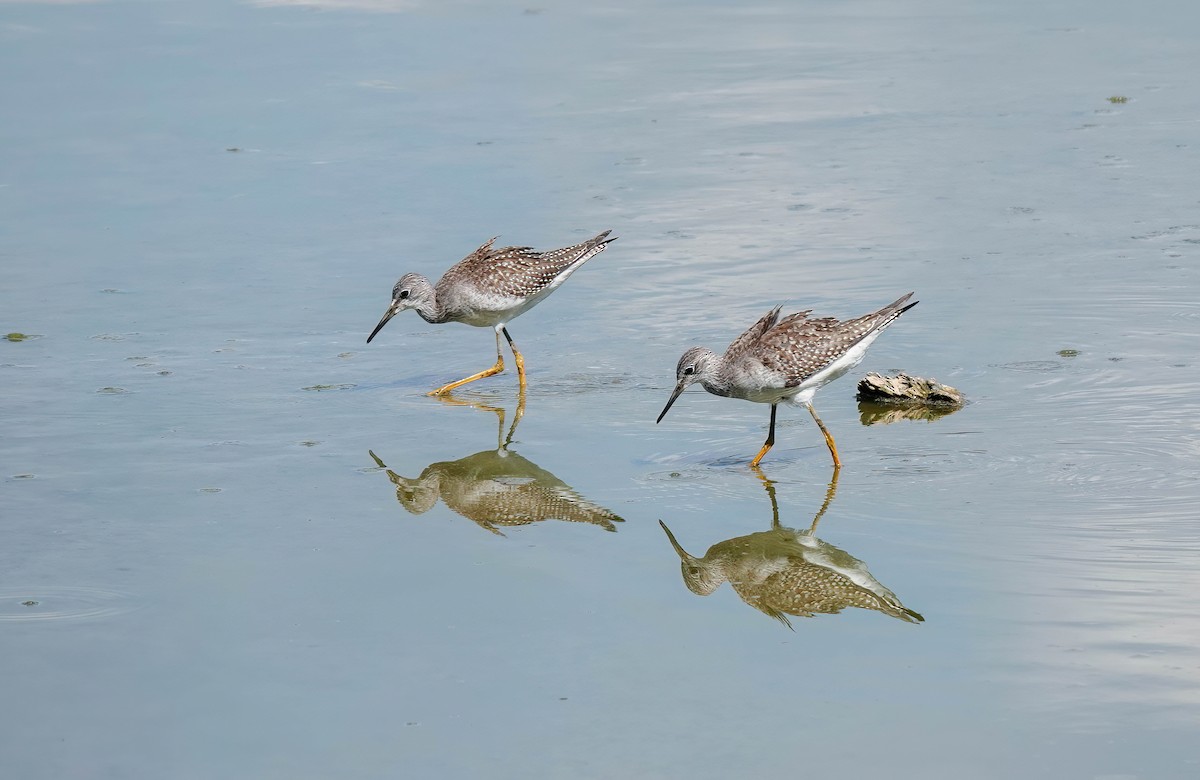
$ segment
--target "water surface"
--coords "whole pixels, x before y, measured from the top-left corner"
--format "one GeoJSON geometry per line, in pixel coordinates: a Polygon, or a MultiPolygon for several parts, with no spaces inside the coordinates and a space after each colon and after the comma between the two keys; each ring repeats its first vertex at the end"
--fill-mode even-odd
{"type": "Polygon", "coordinates": [[[4,657],[0,752],[12,777],[718,777],[846,771],[898,778],[1189,778],[1197,775],[1200,672],[1196,611],[1200,434],[1195,347],[1200,330],[1195,138],[1200,107],[1192,4],[867,2],[786,4],[298,2],[3,3],[0,18],[0,130],[0,330],[39,336],[1,342],[0,641],[4,657]],[[921,302],[876,342],[860,370],[903,370],[958,386],[972,403],[949,417],[863,425],[849,376],[815,399],[846,463],[814,534],[864,567],[925,622],[912,624],[869,608],[773,620],[724,583],[703,598],[689,590],[661,519],[690,554],[781,526],[806,530],[830,495],[829,452],[805,412],[786,408],[764,470],[776,500],[746,465],[765,437],[767,408],[689,391],[656,427],[680,352],[694,343],[720,348],[774,305],[849,318],[915,290],[921,302]],[[620,239],[509,330],[527,357],[530,385],[519,426],[504,443],[520,401],[513,372],[464,388],[453,405],[423,393],[492,364],[490,332],[398,316],[369,347],[364,343],[401,272],[437,274],[488,238],[551,249],[611,228],[620,239]],[[461,510],[500,496],[523,503],[489,528],[461,510]],[[595,507],[608,524],[569,521],[567,505],[595,507]],[[543,512],[536,491],[567,501],[543,512]]]}

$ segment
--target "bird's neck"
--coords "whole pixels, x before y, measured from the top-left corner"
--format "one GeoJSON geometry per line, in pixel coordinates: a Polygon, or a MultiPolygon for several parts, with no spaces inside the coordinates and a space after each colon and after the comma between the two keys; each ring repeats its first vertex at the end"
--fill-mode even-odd
{"type": "Polygon", "coordinates": [[[718,396],[730,396],[734,385],[733,378],[729,373],[726,365],[720,356],[713,354],[710,358],[709,362],[700,380],[707,391],[718,396]]]}
{"type": "MultiPolygon", "coordinates": [[[[421,289],[418,296],[418,302],[413,307],[422,319],[434,324],[447,322],[450,318],[450,314],[442,299],[438,296],[436,287],[426,279],[422,279],[421,289]]],[[[414,294],[419,293],[415,289],[414,294]]]]}
{"type": "Polygon", "coordinates": [[[427,322],[436,324],[448,321],[447,313],[445,307],[435,300],[435,301],[427,303],[422,303],[419,307],[414,307],[420,317],[427,322]]]}
{"type": "Polygon", "coordinates": [[[718,373],[714,372],[713,374],[702,377],[700,381],[703,386],[709,393],[720,396],[727,397],[731,395],[731,389],[732,385],[728,378],[722,376],[718,373]]]}

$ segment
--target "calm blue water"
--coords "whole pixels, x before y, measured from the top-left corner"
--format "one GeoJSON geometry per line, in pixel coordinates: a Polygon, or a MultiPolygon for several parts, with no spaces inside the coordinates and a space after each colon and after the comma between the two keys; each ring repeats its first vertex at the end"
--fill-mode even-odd
{"type": "MultiPolygon", "coordinates": [[[[694,778],[853,772],[890,778],[1193,778],[1200,772],[1200,625],[1193,602],[1200,580],[1200,434],[1196,355],[1200,324],[1197,10],[1192,3],[750,3],[200,2],[0,3],[0,331],[36,336],[0,345],[0,770],[20,778],[694,778]],[[868,608],[775,621],[724,583],[704,598],[689,591],[661,519],[689,554],[772,529],[772,499],[747,464],[764,439],[768,409],[689,391],[658,426],[680,352],[694,343],[720,349],[771,306],[850,318],[912,290],[922,302],[877,341],[861,368],[815,399],[846,463],[814,537],[861,563],[925,623],[913,625],[868,608]],[[439,273],[488,238],[553,249],[610,228],[621,238],[509,330],[527,358],[530,388],[506,457],[495,450],[518,412],[514,372],[478,382],[446,404],[423,393],[492,364],[491,333],[402,315],[365,345],[401,272],[439,273]],[[972,404],[939,420],[862,425],[853,380],[870,369],[931,376],[964,390],[972,404]],[[542,494],[609,519],[528,522],[542,494]],[[511,523],[471,515],[503,501],[511,523]]],[[[782,408],[776,446],[763,462],[784,527],[808,530],[830,491],[829,452],[804,410],[782,408]]]]}

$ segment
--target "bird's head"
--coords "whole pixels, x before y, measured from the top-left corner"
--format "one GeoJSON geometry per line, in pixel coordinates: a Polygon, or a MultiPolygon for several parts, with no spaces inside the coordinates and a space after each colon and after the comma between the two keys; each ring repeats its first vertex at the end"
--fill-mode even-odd
{"type": "Polygon", "coordinates": [[[434,300],[434,291],[432,286],[426,278],[420,274],[410,273],[401,277],[394,286],[391,303],[378,323],[367,339],[368,344],[392,317],[407,309],[430,310],[434,300]]]}
{"type": "Polygon", "coordinates": [[[656,421],[660,422],[683,391],[692,384],[708,376],[716,362],[717,356],[709,349],[697,346],[689,349],[682,355],[677,365],[676,374],[676,385],[668,401],[656,421]]]}

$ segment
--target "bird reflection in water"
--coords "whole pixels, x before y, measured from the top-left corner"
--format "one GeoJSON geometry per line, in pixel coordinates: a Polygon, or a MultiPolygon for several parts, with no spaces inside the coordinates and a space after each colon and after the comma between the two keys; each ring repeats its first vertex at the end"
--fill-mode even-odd
{"type": "Polygon", "coordinates": [[[541,468],[509,448],[517,425],[524,413],[525,396],[521,391],[512,425],[504,437],[505,412],[503,408],[443,395],[440,400],[451,405],[464,405],[496,413],[499,421],[498,446],[454,461],[431,463],[415,478],[404,477],[389,469],[373,451],[368,451],[371,457],[395,486],[398,501],[412,514],[421,514],[432,508],[440,498],[447,507],[495,534],[504,536],[499,527],[513,527],[548,520],[593,524],[612,532],[623,519],[607,509],[587,501],[553,474],[541,468]]]}
{"type": "Polygon", "coordinates": [[[808,529],[802,531],[782,526],[773,484],[756,469],[770,497],[773,515],[771,530],[734,538],[713,545],[701,559],[684,550],[665,523],[659,522],[680,558],[683,578],[688,588],[699,596],[709,595],[727,580],[740,598],[748,604],[791,628],[788,615],[810,617],[816,614],[834,614],[847,607],[872,609],[911,623],[923,622],[924,618],[901,603],[894,593],[875,579],[862,561],[814,536],[816,526],[830,505],[836,492],[839,470],[835,469],[823,503],[808,529]]]}

